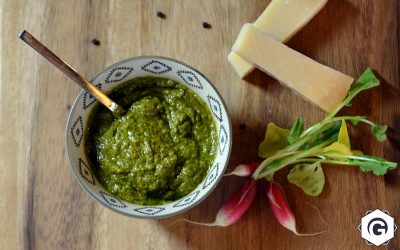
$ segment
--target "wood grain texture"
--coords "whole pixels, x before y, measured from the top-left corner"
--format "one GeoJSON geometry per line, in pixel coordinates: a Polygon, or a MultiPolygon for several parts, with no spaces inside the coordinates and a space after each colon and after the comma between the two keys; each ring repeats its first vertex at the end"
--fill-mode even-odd
{"type": "MultiPolygon", "coordinates": [[[[270,1],[256,0],[197,1],[193,0],[134,0],[61,1],[42,0],[30,1],[0,0],[0,195],[0,249],[371,249],[360,237],[357,226],[366,210],[380,208],[390,210],[400,225],[400,169],[393,171],[384,178],[363,173],[353,167],[325,166],[327,184],[322,194],[317,198],[307,197],[297,188],[287,183],[284,171],[277,176],[284,188],[297,217],[299,232],[311,232],[327,229],[312,206],[318,207],[330,230],[321,236],[309,238],[295,236],[283,228],[273,219],[264,194],[260,192],[248,213],[236,224],[228,228],[209,228],[181,223],[168,227],[170,223],[181,217],[199,221],[211,221],[223,202],[243,180],[239,178],[225,177],[212,194],[196,208],[176,217],[155,221],[133,219],[116,214],[102,207],[86,194],[74,179],[67,164],[64,140],[66,119],[72,103],[79,90],[70,80],[19,40],[18,35],[22,29],[28,30],[73,67],[89,78],[116,61],[138,55],[160,55],[179,59],[199,69],[214,83],[226,102],[233,122],[234,143],[229,169],[240,163],[256,160],[257,146],[263,136],[267,122],[272,121],[287,128],[297,116],[303,116],[308,126],[324,117],[323,112],[305,102],[262,72],[256,70],[243,81],[236,76],[226,57],[243,23],[254,21],[270,1]],[[210,22],[212,29],[202,29],[202,21],[210,22]],[[96,37],[102,44],[96,47],[89,42],[96,37]],[[155,14],[160,10],[166,14],[166,19],[160,19],[155,14]],[[238,128],[241,123],[247,124],[245,129],[238,128]]],[[[343,114],[360,114],[390,126],[389,140],[382,144],[375,142],[365,126],[352,132],[354,146],[367,153],[385,157],[393,161],[400,162],[399,0],[329,0],[328,4],[308,25],[289,41],[288,45],[322,63],[356,77],[368,66],[373,67],[380,76],[383,86],[361,94],[343,114]]],[[[397,231],[394,241],[382,249],[400,249],[400,235],[397,231]]]]}

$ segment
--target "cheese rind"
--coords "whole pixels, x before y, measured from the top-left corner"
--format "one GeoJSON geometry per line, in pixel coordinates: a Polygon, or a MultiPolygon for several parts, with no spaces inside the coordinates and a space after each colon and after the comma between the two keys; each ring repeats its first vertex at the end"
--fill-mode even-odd
{"type": "MultiPolygon", "coordinates": [[[[267,7],[254,23],[255,27],[266,33],[278,41],[284,42],[288,40],[310,21],[325,5],[328,0],[273,0],[267,7]]],[[[246,61],[233,52],[229,53],[228,60],[234,69],[241,78],[245,77],[249,73],[254,69],[254,65],[246,61]]]]}
{"type": "Polygon", "coordinates": [[[257,65],[257,67],[278,80],[301,95],[307,100],[310,101],[322,109],[329,112],[339,105],[346,96],[349,89],[354,79],[340,72],[323,65],[275,40],[263,32],[254,27],[252,24],[245,24],[239,34],[239,36],[232,49],[236,53],[245,60],[253,64],[257,65]]]}

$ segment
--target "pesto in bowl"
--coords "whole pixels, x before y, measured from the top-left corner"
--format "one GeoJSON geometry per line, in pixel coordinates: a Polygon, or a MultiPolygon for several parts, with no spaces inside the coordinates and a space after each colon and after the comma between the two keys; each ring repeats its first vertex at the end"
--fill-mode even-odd
{"type": "Polygon", "coordinates": [[[128,111],[124,116],[115,119],[110,111],[103,106],[98,104],[92,109],[88,119],[85,140],[85,152],[95,175],[107,191],[121,199],[135,204],[146,205],[156,205],[169,203],[191,193],[204,179],[215,158],[218,146],[217,129],[211,112],[207,104],[189,88],[180,83],[166,78],[148,76],[131,79],[111,90],[109,96],[128,111]]]}

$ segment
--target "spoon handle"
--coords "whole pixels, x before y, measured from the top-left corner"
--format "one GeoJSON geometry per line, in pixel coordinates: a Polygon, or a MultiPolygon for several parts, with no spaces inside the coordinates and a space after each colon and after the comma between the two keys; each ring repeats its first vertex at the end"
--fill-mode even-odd
{"type": "Polygon", "coordinates": [[[123,110],[119,105],[114,102],[99,89],[94,85],[80,75],[73,69],[39,41],[28,32],[24,30],[19,36],[23,41],[29,45],[45,58],[79,85],[93,96],[100,102],[108,108],[113,112],[119,112],[123,110]]]}

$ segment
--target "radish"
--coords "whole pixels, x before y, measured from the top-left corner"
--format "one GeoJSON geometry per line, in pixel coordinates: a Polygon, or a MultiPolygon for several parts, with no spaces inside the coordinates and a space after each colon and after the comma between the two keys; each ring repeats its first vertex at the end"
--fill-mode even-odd
{"type": "Polygon", "coordinates": [[[267,190],[267,195],[269,202],[271,208],[275,217],[282,226],[288,229],[298,236],[313,236],[321,234],[327,231],[325,231],[309,234],[301,234],[297,232],[295,218],[293,213],[287,201],[283,190],[280,185],[276,183],[271,181],[267,190]]]}
{"type": "Polygon", "coordinates": [[[248,209],[253,201],[255,197],[257,188],[256,187],[256,180],[250,178],[244,182],[237,190],[220,209],[217,214],[214,223],[207,223],[195,222],[185,219],[180,219],[187,222],[200,225],[209,226],[217,226],[224,227],[229,226],[233,224],[239,220],[248,209]]]}
{"type": "Polygon", "coordinates": [[[244,177],[250,176],[254,173],[257,168],[262,162],[263,161],[258,161],[248,164],[241,164],[236,167],[233,171],[229,173],[224,175],[224,176],[228,176],[233,175],[244,177]]]}

